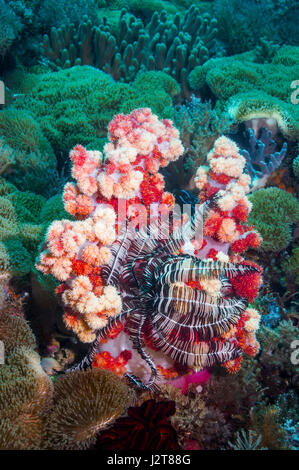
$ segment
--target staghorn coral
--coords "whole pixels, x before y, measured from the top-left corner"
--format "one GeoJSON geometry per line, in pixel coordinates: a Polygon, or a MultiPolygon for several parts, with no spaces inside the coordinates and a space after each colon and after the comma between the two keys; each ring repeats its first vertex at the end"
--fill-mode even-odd
{"type": "Polygon", "coordinates": [[[132,397],[126,384],[112,372],[98,369],[93,369],[85,372],[81,371],[72,372],[59,378],[55,382],[53,408],[49,414],[47,420],[47,436],[45,445],[48,449],[61,450],[72,450],[89,448],[95,442],[97,434],[111,424],[120,415],[125,411],[129,404],[132,397]]]}
{"type": "Polygon", "coordinates": [[[166,11],[154,12],[150,20],[145,23],[122,9],[117,27],[117,34],[114,35],[105,16],[99,26],[94,26],[91,20],[85,17],[77,29],[72,25],[65,25],[60,28],[52,27],[50,36],[44,35],[43,52],[49,60],[50,65],[55,69],[68,68],[74,65],[92,65],[111,75],[115,80],[132,81],[140,70],[157,70],[166,72],[178,81],[182,87],[183,95],[187,98],[190,93],[187,81],[187,76],[194,66],[204,63],[209,57],[222,54],[218,44],[217,48],[217,22],[207,13],[201,14],[197,6],[191,5],[184,15],[176,14],[173,19],[169,19],[166,11]]]}
{"type": "Polygon", "coordinates": [[[289,193],[278,188],[272,187],[266,189],[262,188],[250,195],[249,199],[252,205],[252,210],[249,216],[248,222],[254,224],[262,235],[263,239],[260,249],[266,251],[278,251],[287,247],[291,240],[291,232],[292,224],[298,222],[299,218],[299,204],[297,199],[289,193]]]}

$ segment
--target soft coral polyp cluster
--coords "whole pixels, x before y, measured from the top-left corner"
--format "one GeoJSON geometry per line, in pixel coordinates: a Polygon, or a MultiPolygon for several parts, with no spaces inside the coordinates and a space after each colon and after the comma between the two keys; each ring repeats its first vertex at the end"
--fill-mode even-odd
{"type": "Polygon", "coordinates": [[[111,316],[117,315],[122,309],[121,298],[114,286],[105,286],[101,278],[101,266],[111,259],[111,248],[117,237],[117,209],[119,199],[125,201],[126,212],[125,217],[132,219],[138,216],[138,210],[133,207],[140,203],[149,211],[152,204],[163,203],[163,207],[171,209],[175,201],[171,194],[164,192],[164,180],[162,175],[158,173],[159,168],[178,158],[182,154],[183,149],[178,132],[169,120],[160,120],[147,108],[134,110],[130,115],[117,114],[109,126],[109,141],[104,148],[104,157],[99,151],[90,151],[78,144],[71,152],[70,157],[73,164],[72,175],[76,182],[66,184],[63,197],[66,211],[78,219],[74,222],[68,220],[56,221],[49,228],[47,234],[47,249],[41,253],[37,268],[45,274],[51,274],[64,283],[58,289],[58,293],[61,297],[65,308],[64,320],[67,326],[75,332],[82,341],[91,342],[95,337],[95,330],[103,327],[111,316]]]}
{"type": "MultiPolygon", "coordinates": [[[[231,295],[244,298],[250,302],[256,298],[261,282],[262,269],[254,263],[245,260],[240,256],[249,248],[257,248],[262,241],[260,236],[253,228],[246,225],[247,218],[252,206],[246,195],[249,191],[251,181],[250,176],[243,172],[246,162],[235,143],[223,136],[216,140],[214,147],[209,153],[207,159],[210,166],[202,166],[197,169],[195,180],[195,184],[200,191],[199,197],[203,201],[213,198],[214,202],[206,217],[203,228],[205,241],[202,248],[197,254],[202,258],[210,258],[230,261],[253,266],[257,269],[254,273],[246,274],[242,273],[230,279],[231,287],[231,295]]],[[[258,328],[260,316],[256,310],[248,308],[241,317],[237,325],[224,335],[225,339],[232,341],[247,354],[255,356],[259,347],[255,337],[255,332],[258,328]]],[[[230,372],[236,372],[240,367],[242,358],[240,357],[223,364],[230,372]]]]}
{"type": "MultiPolygon", "coordinates": [[[[184,151],[177,131],[169,120],[159,120],[148,108],[134,110],[130,115],[116,115],[109,126],[109,141],[104,148],[104,159],[100,152],[87,150],[78,144],[69,154],[73,164],[72,175],[77,182],[66,184],[63,197],[66,210],[78,219],[73,222],[68,220],[56,221],[49,227],[46,239],[46,250],[41,253],[37,268],[45,274],[51,274],[63,283],[56,289],[64,305],[64,320],[68,328],[72,329],[84,343],[94,341],[96,330],[105,326],[108,320],[122,311],[122,299],[116,288],[105,284],[101,275],[101,267],[110,261],[112,255],[111,248],[116,240],[118,229],[117,213],[119,201],[124,202],[126,220],[131,220],[138,216],[138,205],[142,204],[148,216],[151,209],[162,204],[164,209],[170,211],[174,205],[174,198],[172,194],[164,192],[164,179],[158,170],[179,157],[184,151]]],[[[246,195],[249,189],[250,177],[244,173],[245,160],[240,154],[236,145],[229,139],[222,137],[217,140],[213,149],[208,156],[209,167],[199,167],[194,180],[200,191],[200,201],[214,200],[205,218],[203,243],[192,239],[188,246],[188,253],[203,259],[211,258],[215,261],[228,261],[249,264],[240,256],[247,248],[258,246],[261,240],[257,232],[245,224],[251,207],[246,195]]],[[[120,328],[103,341],[105,349],[94,359],[94,366],[106,367],[120,374],[139,365],[125,328],[120,328]]],[[[231,342],[248,354],[255,355],[258,349],[255,332],[259,324],[259,314],[253,309],[247,308],[236,325],[232,326],[228,332],[211,340],[222,342],[231,342]]],[[[251,301],[256,297],[261,280],[261,271],[258,267],[257,273],[241,274],[230,280],[231,291],[228,295],[243,297],[251,301]]],[[[185,288],[203,290],[210,295],[221,296],[221,283],[219,279],[205,279],[185,288]]],[[[173,362],[158,355],[157,366],[168,377],[174,366],[173,362]]],[[[229,371],[234,372],[240,367],[241,357],[223,364],[229,371]]]]}

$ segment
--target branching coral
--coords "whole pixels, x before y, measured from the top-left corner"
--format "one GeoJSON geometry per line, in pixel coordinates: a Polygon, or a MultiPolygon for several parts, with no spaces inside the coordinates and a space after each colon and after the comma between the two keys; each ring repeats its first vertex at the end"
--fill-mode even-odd
{"type": "Polygon", "coordinates": [[[257,435],[251,430],[250,429],[248,433],[243,429],[241,431],[237,433],[236,438],[234,442],[230,442],[229,440],[228,444],[229,448],[233,450],[260,450],[260,446],[262,438],[262,436],[261,435],[257,435]]]}
{"type": "Polygon", "coordinates": [[[61,450],[72,450],[89,448],[95,442],[97,434],[111,424],[120,415],[125,412],[130,403],[132,397],[128,388],[124,382],[112,372],[96,369],[84,372],[82,371],[72,372],[56,380],[55,383],[53,408],[48,416],[47,423],[47,434],[46,447],[50,449],[61,450]]]}
{"type": "Polygon", "coordinates": [[[267,251],[278,251],[287,247],[291,240],[291,230],[292,224],[296,223],[299,219],[299,205],[298,201],[294,196],[287,192],[277,188],[271,187],[272,188],[260,189],[251,194],[249,199],[253,207],[249,217],[249,223],[253,223],[257,228],[264,239],[260,249],[267,251]]]}

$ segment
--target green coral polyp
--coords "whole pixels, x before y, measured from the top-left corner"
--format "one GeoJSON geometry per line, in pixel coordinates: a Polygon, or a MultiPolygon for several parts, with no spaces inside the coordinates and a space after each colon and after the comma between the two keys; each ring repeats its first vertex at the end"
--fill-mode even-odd
{"type": "Polygon", "coordinates": [[[243,122],[251,119],[266,118],[272,118],[276,120],[279,128],[283,134],[291,138],[299,138],[299,115],[297,107],[291,101],[291,83],[299,77],[299,64],[292,58],[298,56],[299,47],[283,46],[270,58],[271,62],[262,64],[255,62],[256,56],[256,50],[225,58],[211,59],[203,65],[194,68],[189,77],[190,86],[197,92],[206,93],[207,89],[219,100],[216,105],[220,109],[228,114],[237,122],[243,122]]]}
{"type": "Polygon", "coordinates": [[[255,228],[259,231],[263,239],[261,249],[265,251],[278,251],[287,247],[291,240],[291,231],[292,225],[299,220],[299,201],[291,194],[285,191],[275,187],[271,187],[266,189],[260,189],[256,191],[249,197],[250,201],[253,205],[252,210],[247,221],[251,224],[254,224],[255,228]]]}

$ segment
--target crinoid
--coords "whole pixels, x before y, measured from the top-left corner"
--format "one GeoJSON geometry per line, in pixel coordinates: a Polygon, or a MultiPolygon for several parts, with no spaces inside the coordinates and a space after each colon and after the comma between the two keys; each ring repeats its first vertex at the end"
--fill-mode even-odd
{"type": "Polygon", "coordinates": [[[257,268],[239,263],[222,262],[211,259],[202,260],[192,255],[182,254],[182,250],[190,240],[190,233],[196,233],[202,225],[206,204],[202,204],[198,209],[196,215],[192,221],[166,239],[164,227],[157,224],[139,231],[126,229],[113,247],[110,262],[102,267],[102,276],[106,284],[115,286],[122,295],[123,308],[120,314],[111,318],[103,329],[98,330],[96,338],[88,354],[76,368],[85,369],[91,366],[95,356],[100,350],[102,341],[121,323],[126,322],[129,335],[134,347],[151,369],[151,376],[148,383],[144,384],[139,378],[132,374],[126,374],[130,381],[142,388],[154,388],[158,373],[154,360],[145,350],[145,341],[178,363],[197,370],[240,357],[242,350],[232,342],[227,342],[218,338],[237,325],[248,304],[245,298],[228,296],[231,286],[230,279],[240,274],[246,274],[257,271],[257,268]],[[201,283],[208,280],[217,280],[221,282],[221,289],[218,296],[197,288],[201,283]]]}

